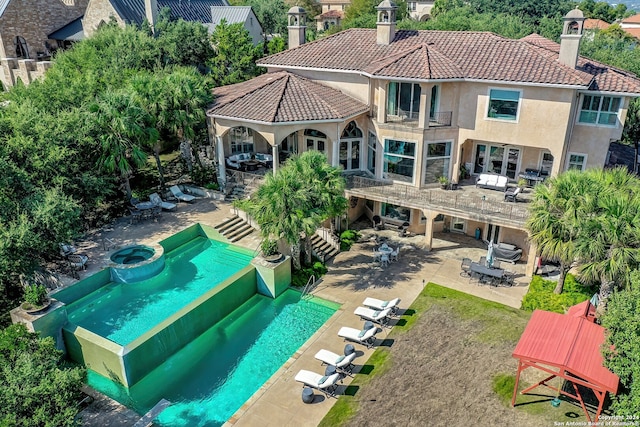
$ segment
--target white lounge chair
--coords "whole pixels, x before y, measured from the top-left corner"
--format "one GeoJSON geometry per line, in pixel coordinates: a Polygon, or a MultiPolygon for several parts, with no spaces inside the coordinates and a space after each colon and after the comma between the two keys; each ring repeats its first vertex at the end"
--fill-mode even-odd
{"type": "Polygon", "coordinates": [[[194,196],[190,195],[184,194],[177,185],[175,185],[169,188],[171,192],[179,201],[190,202],[194,201],[196,199],[194,196]]]}
{"type": "Polygon", "coordinates": [[[357,307],[353,313],[359,316],[364,320],[369,320],[375,323],[377,323],[383,326],[387,326],[388,324],[389,316],[391,312],[391,308],[387,308],[382,310],[375,310],[370,308],[362,307],[357,307]]]}
{"type": "Polygon", "coordinates": [[[324,364],[329,365],[335,367],[337,371],[342,372],[348,375],[351,373],[354,367],[353,361],[356,357],[356,353],[354,352],[348,355],[339,355],[328,350],[322,349],[316,353],[314,357],[319,360],[324,364]]]}
{"type": "Polygon", "coordinates": [[[328,376],[323,376],[314,372],[306,370],[300,370],[295,377],[295,380],[304,384],[307,386],[314,388],[330,396],[335,396],[335,390],[337,386],[337,382],[342,376],[338,373],[328,376]]]}
{"type": "Polygon", "coordinates": [[[378,299],[370,297],[368,297],[364,300],[363,305],[377,310],[384,310],[390,307],[392,315],[396,313],[398,308],[398,304],[401,302],[400,298],[396,298],[388,301],[378,299]]]}
{"type": "Polygon", "coordinates": [[[167,210],[175,210],[177,206],[176,204],[164,201],[161,198],[157,193],[152,193],[149,197],[150,200],[154,205],[161,206],[162,209],[167,210]]]}
{"type": "Polygon", "coordinates": [[[373,347],[373,343],[375,342],[375,335],[378,331],[378,328],[374,327],[366,330],[359,330],[354,328],[348,327],[342,327],[338,333],[339,336],[351,341],[357,342],[366,346],[369,348],[373,347]]]}

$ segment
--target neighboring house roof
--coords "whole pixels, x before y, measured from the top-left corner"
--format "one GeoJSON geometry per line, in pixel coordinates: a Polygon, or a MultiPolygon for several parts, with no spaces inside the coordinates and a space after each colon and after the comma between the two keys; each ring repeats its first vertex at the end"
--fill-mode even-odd
{"type": "Polygon", "coordinates": [[[55,31],[51,33],[47,36],[48,39],[55,40],[80,41],[84,39],[84,34],[82,20],[84,16],[81,16],[55,31]]]}
{"type": "Polygon", "coordinates": [[[2,16],[6,8],[10,2],[12,0],[0,0],[0,17],[2,16]]]}
{"type": "MultiPolygon", "coordinates": [[[[176,19],[181,18],[187,21],[195,21],[205,23],[210,22],[211,16],[211,6],[229,6],[228,0],[157,0],[158,10],[168,7],[171,9],[171,18],[176,19]]],[[[146,16],[145,11],[145,0],[109,0],[118,14],[126,23],[141,24],[144,20],[146,16]]]]}
{"type": "Polygon", "coordinates": [[[329,19],[333,18],[340,19],[344,19],[344,12],[340,10],[330,10],[328,11],[323,13],[315,17],[316,20],[323,19],[329,19]]]}
{"type": "MultiPolygon", "coordinates": [[[[578,70],[562,65],[556,58],[551,58],[543,52],[525,41],[508,39],[493,33],[484,32],[428,31],[404,30],[397,31],[393,42],[389,45],[376,44],[376,29],[366,29],[352,28],[322,39],[296,47],[262,59],[258,65],[284,68],[290,67],[359,72],[364,73],[373,62],[383,60],[399,52],[407,51],[423,45],[428,46],[432,69],[445,73],[432,75],[431,79],[451,79],[451,64],[455,65],[462,73],[463,79],[542,84],[578,86],[587,87],[593,76],[584,70],[578,70]]],[[[396,73],[395,78],[417,79],[423,77],[411,68],[402,73],[396,73]]]]}
{"type": "Polygon", "coordinates": [[[640,28],[623,28],[624,31],[633,37],[637,38],[635,39],[640,39],[640,28]]]}
{"type": "Polygon", "coordinates": [[[250,6],[216,6],[210,8],[210,12],[211,18],[209,22],[215,26],[219,25],[224,18],[228,24],[241,23],[245,23],[250,17],[254,17],[250,6]]]}
{"type": "MultiPolygon", "coordinates": [[[[631,93],[640,93],[640,79],[631,72],[620,69],[589,59],[579,56],[576,71],[581,71],[590,75],[592,79],[588,87],[588,90],[608,92],[631,93]]],[[[553,60],[558,57],[560,48],[559,44],[536,34],[519,39],[539,49],[540,53],[553,60]]]]}
{"type": "Polygon", "coordinates": [[[246,82],[215,88],[213,92],[216,99],[206,114],[216,117],[240,118],[247,120],[275,124],[281,124],[291,122],[320,121],[340,121],[364,112],[368,110],[368,106],[337,90],[297,75],[283,71],[261,75],[246,82]]]}
{"type": "Polygon", "coordinates": [[[640,22],[640,14],[637,14],[630,17],[626,18],[621,21],[624,25],[624,23],[628,23],[639,24],[640,22]]]}
{"type": "Polygon", "coordinates": [[[591,29],[604,29],[609,28],[610,24],[600,19],[586,19],[583,24],[583,28],[588,30],[591,29]]]}

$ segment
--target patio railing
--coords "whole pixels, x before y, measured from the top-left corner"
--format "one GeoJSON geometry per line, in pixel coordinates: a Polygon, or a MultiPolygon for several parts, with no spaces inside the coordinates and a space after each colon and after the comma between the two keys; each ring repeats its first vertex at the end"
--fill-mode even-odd
{"type": "Polygon", "coordinates": [[[528,215],[526,207],[513,203],[504,202],[502,197],[483,196],[456,191],[429,189],[420,189],[412,186],[394,183],[389,181],[378,180],[357,176],[347,176],[347,190],[353,194],[371,198],[389,203],[412,208],[423,209],[440,209],[450,214],[458,216],[462,213],[468,218],[484,221],[489,221],[493,218],[498,218],[509,221],[514,226],[523,227],[528,215]]]}

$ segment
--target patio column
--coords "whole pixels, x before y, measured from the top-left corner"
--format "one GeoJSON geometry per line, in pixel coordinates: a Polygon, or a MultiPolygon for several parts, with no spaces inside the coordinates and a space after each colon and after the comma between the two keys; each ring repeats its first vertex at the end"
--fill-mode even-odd
{"type": "Polygon", "coordinates": [[[331,165],[336,168],[339,164],[339,150],[340,140],[338,136],[337,140],[332,141],[332,152],[331,165]]]}
{"type": "Polygon", "coordinates": [[[275,176],[278,166],[279,168],[279,145],[275,145],[272,146],[272,150],[273,163],[272,167],[273,173],[275,176]]]}
{"type": "Polygon", "coordinates": [[[536,267],[537,251],[537,247],[532,243],[530,243],[529,249],[527,257],[527,264],[525,270],[525,275],[530,278],[535,272],[536,267]]]}
{"type": "Polygon", "coordinates": [[[386,121],[387,94],[387,86],[386,81],[378,81],[378,93],[377,118],[378,123],[385,123],[386,121]]]}
{"type": "Polygon", "coordinates": [[[226,181],[226,168],[225,161],[223,140],[220,136],[216,135],[215,138],[216,144],[216,148],[218,164],[218,182],[221,189],[224,188],[226,181]]]}
{"type": "Polygon", "coordinates": [[[426,250],[429,251],[432,249],[433,231],[434,224],[434,220],[438,214],[438,212],[426,209],[422,211],[426,219],[425,242],[426,250]]]}
{"type": "Polygon", "coordinates": [[[419,113],[419,127],[425,129],[429,128],[429,124],[431,104],[431,92],[434,84],[427,84],[421,83],[420,85],[421,91],[419,105],[420,110],[419,113]]]}

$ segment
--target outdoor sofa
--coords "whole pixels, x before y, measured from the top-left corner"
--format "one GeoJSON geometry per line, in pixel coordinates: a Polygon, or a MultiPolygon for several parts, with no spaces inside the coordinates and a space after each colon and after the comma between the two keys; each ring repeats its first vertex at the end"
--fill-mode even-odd
{"type": "Polygon", "coordinates": [[[508,181],[508,177],[496,174],[484,173],[480,174],[476,181],[476,188],[494,189],[493,190],[505,191],[507,187],[508,181]]]}

